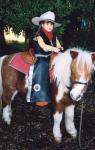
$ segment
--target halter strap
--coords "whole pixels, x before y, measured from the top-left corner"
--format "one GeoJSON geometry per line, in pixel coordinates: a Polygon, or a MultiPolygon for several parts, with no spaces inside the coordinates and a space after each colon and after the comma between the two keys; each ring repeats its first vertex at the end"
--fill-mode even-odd
{"type": "Polygon", "coordinates": [[[72,84],[81,84],[88,85],[88,82],[84,82],[76,81],[72,81],[72,84]]]}
{"type": "MultiPolygon", "coordinates": [[[[76,81],[72,81],[72,85],[75,84],[79,84],[88,85],[88,82],[83,83],[85,82],[76,81]]],[[[66,86],[68,90],[71,90],[72,88],[72,86],[66,86]]]]}
{"type": "Polygon", "coordinates": [[[85,82],[75,81],[71,81],[72,84],[71,85],[71,86],[66,86],[69,91],[73,88],[72,87],[73,84],[79,84],[86,85],[86,87],[89,83],[90,82],[85,82]]]}

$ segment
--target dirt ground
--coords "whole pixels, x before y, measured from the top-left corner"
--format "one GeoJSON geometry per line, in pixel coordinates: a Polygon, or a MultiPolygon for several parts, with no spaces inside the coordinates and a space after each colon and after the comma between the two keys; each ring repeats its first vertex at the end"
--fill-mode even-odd
{"type": "MultiPolygon", "coordinates": [[[[64,123],[64,116],[61,124],[61,128],[63,136],[63,138],[62,143],[59,144],[54,141],[52,131],[53,121],[51,109],[46,107],[42,108],[38,107],[39,106],[34,106],[30,104],[25,102],[25,98],[24,98],[19,95],[17,95],[12,105],[12,109],[13,113],[12,121],[10,126],[6,125],[7,124],[1,120],[3,119],[0,119],[0,150],[79,150],[78,141],[78,139],[71,139],[73,138],[69,136],[65,130],[64,123]]],[[[92,102],[95,100],[95,96],[91,93],[89,97],[88,94],[85,99],[88,101],[86,103],[85,101],[83,117],[82,133],[82,137],[81,141],[82,147],[86,146],[89,141],[94,135],[95,137],[95,102],[92,102]],[[93,101],[92,99],[93,96],[93,101]]],[[[76,105],[75,114],[75,124],[78,131],[79,131],[80,113],[80,103],[76,105]]],[[[88,146],[87,150],[95,150],[95,140],[88,146]]]]}

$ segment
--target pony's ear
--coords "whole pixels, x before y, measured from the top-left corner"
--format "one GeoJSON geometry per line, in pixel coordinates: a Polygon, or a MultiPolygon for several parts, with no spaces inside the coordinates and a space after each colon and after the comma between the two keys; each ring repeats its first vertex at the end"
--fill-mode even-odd
{"type": "Polygon", "coordinates": [[[95,52],[91,53],[92,56],[92,60],[95,64],[95,52]]]}
{"type": "Polygon", "coordinates": [[[70,52],[72,59],[74,59],[78,56],[78,52],[74,51],[70,51],[70,52]]]}

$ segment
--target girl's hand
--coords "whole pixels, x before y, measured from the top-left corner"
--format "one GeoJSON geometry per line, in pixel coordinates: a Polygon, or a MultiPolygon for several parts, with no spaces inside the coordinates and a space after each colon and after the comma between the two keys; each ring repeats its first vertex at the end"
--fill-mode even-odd
{"type": "Polygon", "coordinates": [[[58,53],[60,50],[60,48],[56,48],[52,51],[58,53]]]}
{"type": "Polygon", "coordinates": [[[61,45],[61,47],[56,47],[60,49],[60,51],[63,51],[64,49],[61,45]]]}
{"type": "Polygon", "coordinates": [[[62,52],[64,49],[63,47],[60,48],[62,52]]]}

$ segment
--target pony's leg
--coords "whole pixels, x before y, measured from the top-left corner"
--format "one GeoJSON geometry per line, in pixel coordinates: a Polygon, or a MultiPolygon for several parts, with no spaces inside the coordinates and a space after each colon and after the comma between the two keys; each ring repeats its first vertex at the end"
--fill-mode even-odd
{"type": "Polygon", "coordinates": [[[65,123],[66,131],[74,138],[76,138],[77,134],[77,131],[74,124],[74,111],[75,105],[69,105],[71,106],[67,106],[65,109],[65,123]]]}
{"type": "Polygon", "coordinates": [[[62,136],[60,128],[60,124],[62,119],[63,113],[64,112],[60,112],[56,111],[57,112],[53,115],[54,119],[53,132],[54,137],[56,142],[60,143],[62,139],[62,136]]]}
{"type": "Polygon", "coordinates": [[[15,92],[10,92],[9,97],[6,97],[8,96],[4,93],[3,92],[2,98],[2,102],[3,112],[2,117],[7,124],[9,125],[11,122],[12,113],[11,106],[11,102],[14,98],[17,93],[17,91],[13,91],[15,92]]]}
{"type": "Polygon", "coordinates": [[[3,109],[3,116],[2,117],[7,124],[9,125],[11,121],[12,112],[11,109],[11,105],[9,104],[10,105],[6,105],[3,109]]]}

